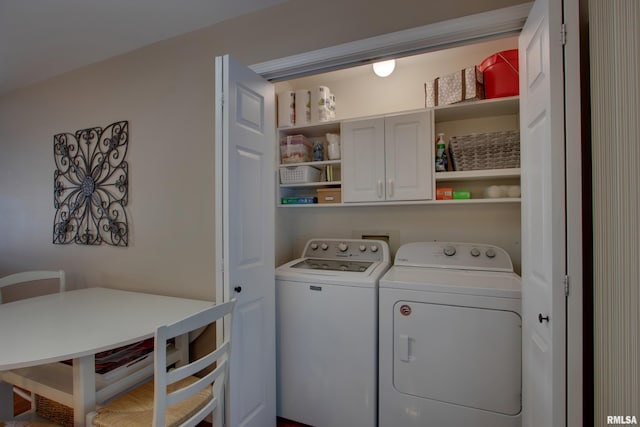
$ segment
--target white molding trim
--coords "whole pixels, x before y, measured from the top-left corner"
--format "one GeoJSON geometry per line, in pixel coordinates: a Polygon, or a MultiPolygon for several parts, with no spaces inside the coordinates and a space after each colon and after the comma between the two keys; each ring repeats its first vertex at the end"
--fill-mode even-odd
{"type": "Polygon", "coordinates": [[[518,5],[467,16],[369,38],[260,63],[249,66],[252,70],[268,80],[277,81],[343,68],[387,57],[398,57],[440,49],[476,40],[492,38],[518,32],[522,29],[533,3],[525,3],[518,5]]]}

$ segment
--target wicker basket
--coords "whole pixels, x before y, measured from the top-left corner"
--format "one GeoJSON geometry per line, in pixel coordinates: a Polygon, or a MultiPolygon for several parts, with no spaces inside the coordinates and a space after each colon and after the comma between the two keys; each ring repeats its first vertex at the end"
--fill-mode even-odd
{"type": "Polygon", "coordinates": [[[35,396],[36,404],[36,413],[41,417],[66,427],[73,427],[73,409],[69,407],[44,397],[36,394],[35,396]]]}
{"type": "Polygon", "coordinates": [[[492,169],[517,168],[520,167],[520,138],[518,129],[510,131],[506,131],[456,136],[451,137],[449,143],[449,149],[453,170],[460,171],[492,169]]]}

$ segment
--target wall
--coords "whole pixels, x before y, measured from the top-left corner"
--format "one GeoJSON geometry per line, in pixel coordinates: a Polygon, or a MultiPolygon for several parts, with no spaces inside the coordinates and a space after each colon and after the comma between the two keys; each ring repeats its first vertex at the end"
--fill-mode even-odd
{"type": "Polygon", "coordinates": [[[214,57],[229,52],[247,65],[456,17],[521,3],[516,0],[494,0],[481,3],[457,0],[427,4],[422,0],[399,0],[394,3],[393,19],[389,19],[388,3],[382,0],[326,1],[296,0],[163,42],[3,95],[0,99],[0,274],[35,268],[64,268],[67,272],[69,288],[104,286],[209,299],[214,297],[214,124],[214,57]],[[105,126],[117,120],[128,120],[130,128],[130,196],[127,208],[131,227],[129,248],[64,246],[52,245],[53,200],[52,181],[54,166],[52,151],[53,135],[93,126],[105,126]]]}
{"type": "Polygon", "coordinates": [[[640,152],[640,106],[639,102],[640,46],[640,4],[635,0],[619,0],[613,1],[589,0],[589,18],[591,69],[591,95],[593,179],[593,272],[595,392],[594,425],[599,426],[607,425],[607,416],[635,416],[637,421],[640,416],[640,317],[638,309],[640,305],[640,270],[637,263],[640,258],[640,207],[638,203],[640,152]]]}
{"type": "Polygon", "coordinates": [[[277,83],[275,91],[309,89],[321,85],[327,85],[336,97],[336,119],[340,120],[417,109],[425,107],[424,83],[441,75],[446,75],[471,66],[480,64],[483,59],[496,52],[509,49],[517,49],[517,35],[498,39],[421,54],[397,59],[395,71],[385,79],[375,75],[370,64],[277,83]]]}

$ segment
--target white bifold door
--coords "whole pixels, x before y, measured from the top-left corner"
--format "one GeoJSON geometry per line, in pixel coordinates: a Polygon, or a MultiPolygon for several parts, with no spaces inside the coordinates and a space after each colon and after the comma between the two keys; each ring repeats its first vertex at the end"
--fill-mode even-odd
{"type": "Polygon", "coordinates": [[[560,427],[565,425],[566,415],[566,301],[564,281],[566,269],[566,241],[564,95],[562,24],[562,2],[558,0],[536,0],[519,39],[522,190],[522,220],[523,380],[523,427],[551,426],[560,427]]]}
{"type": "Polygon", "coordinates": [[[227,56],[216,58],[216,278],[216,298],[226,300],[237,297],[231,332],[228,327],[218,329],[218,334],[231,334],[231,357],[226,417],[228,427],[262,427],[275,426],[275,292],[274,269],[274,223],[275,201],[274,193],[275,143],[275,96],[273,86],[249,69],[227,56]]]}

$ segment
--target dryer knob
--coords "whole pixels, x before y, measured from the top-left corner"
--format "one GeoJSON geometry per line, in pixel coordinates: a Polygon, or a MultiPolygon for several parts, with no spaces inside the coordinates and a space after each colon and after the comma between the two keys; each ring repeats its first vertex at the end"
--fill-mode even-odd
{"type": "Polygon", "coordinates": [[[492,248],[488,248],[485,253],[488,258],[494,258],[496,255],[496,253],[494,249],[492,248]]]}
{"type": "Polygon", "coordinates": [[[376,252],[378,251],[378,246],[374,245],[372,245],[370,249],[371,249],[371,251],[375,253],[376,252]]]}
{"type": "Polygon", "coordinates": [[[312,243],[310,246],[312,250],[317,250],[318,246],[318,244],[316,243],[312,243]]]}
{"type": "Polygon", "coordinates": [[[326,243],[322,243],[321,245],[321,249],[325,251],[328,249],[328,245],[326,243]]]}
{"type": "Polygon", "coordinates": [[[480,250],[477,248],[472,248],[470,252],[470,254],[474,257],[478,257],[480,254],[480,250]]]}
{"type": "Polygon", "coordinates": [[[359,249],[361,252],[365,252],[366,251],[366,247],[365,245],[361,245],[360,244],[359,249]]]}
{"type": "Polygon", "coordinates": [[[443,251],[443,253],[447,256],[452,256],[456,254],[456,250],[455,247],[451,246],[446,246],[443,251]]]}
{"type": "Polygon", "coordinates": [[[347,243],[341,242],[338,244],[338,249],[342,252],[343,252],[347,251],[348,247],[347,243]]]}

